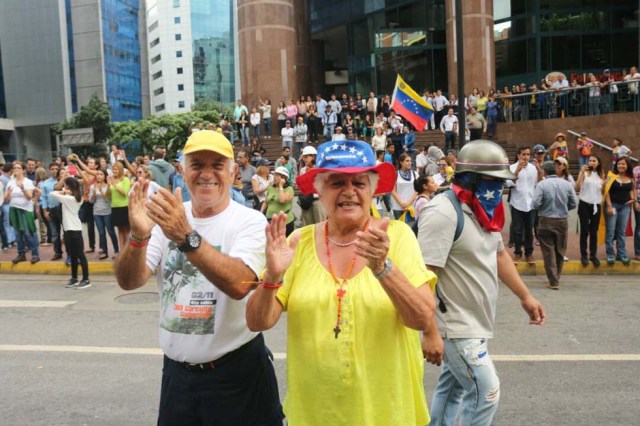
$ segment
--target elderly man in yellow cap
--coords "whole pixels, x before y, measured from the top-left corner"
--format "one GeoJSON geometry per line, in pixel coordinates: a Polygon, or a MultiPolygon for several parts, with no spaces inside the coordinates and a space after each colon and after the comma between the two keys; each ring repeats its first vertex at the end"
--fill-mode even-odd
{"type": "Polygon", "coordinates": [[[257,280],[258,273],[265,268],[265,217],[258,212],[230,200],[230,188],[237,170],[231,143],[221,134],[208,129],[191,134],[183,150],[184,180],[191,194],[191,202],[182,202],[180,187],[174,195],[164,189],[149,198],[145,195],[148,183],[142,180],[134,185],[129,201],[130,240],[114,266],[118,283],[125,291],[141,287],[156,273],[160,297],[160,346],[165,353],[158,425],[199,424],[260,425],[281,425],[283,417],[274,370],[262,334],[249,331],[245,320],[246,296],[250,289],[244,282],[257,280]]]}

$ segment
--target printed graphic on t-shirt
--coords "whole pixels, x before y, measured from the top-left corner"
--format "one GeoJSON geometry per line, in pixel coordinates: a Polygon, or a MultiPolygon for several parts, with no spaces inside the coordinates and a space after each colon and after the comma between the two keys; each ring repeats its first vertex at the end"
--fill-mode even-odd
{"type": "MultiPolygon", "coordinates": [[[[168,331],[175,333],[198,335],[207,335],[214,334],[215,317],[218,289],[189,261],[184,253],[179,250],[174,242],[170,242],[168,255],[163,270],[163,282],[161,304],[162,313],[160,323],[160,327],[168,331]]],[[[213,247],[218,251],[221,247],[213,247]]]]}

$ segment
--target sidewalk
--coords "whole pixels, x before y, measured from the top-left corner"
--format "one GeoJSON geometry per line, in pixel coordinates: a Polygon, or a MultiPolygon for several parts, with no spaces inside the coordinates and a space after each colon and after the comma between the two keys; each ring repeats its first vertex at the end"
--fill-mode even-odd
{"type": "MultiPolygon", "coordinates": [[[[580,262],[579,237],[577,233],[577,215],[575,209],[569,217],[569,232],[566,256],[571,260],[564,264],[563,274],[588,275],[627,275],[640,274],[640,262],[632,260],[630,265],[624,266],[619,260],[612,266],[607,265],[604,244],[598,247],[598,256],[602,264],[598,269],[591,264],[585,268],[580,262]]],[[[34,265],[29,262],[31,258],[27,252],[27,262],[23,262],[16,265],[11,264],[11,260],[17,256],[17,249],[12,247],[8,253],[0,253],[0,274],[35,274],[70,275],[70,267],[65,265],[64,258],[54,262],[50,261],[54,254],[52,246],[40,246],[40,255],[41,261],[34,265]]],[[[96,252],[86,255],[89,262],[90,275],[108,275],[113,274],[113,261],[110,257],[104,260],[98,260],[99,255],[96,247],[96,252]]],[[[533,256],[536,261],[535,266],[522,262],[516,265],[520,275],[545,275],[541,252],[539,246],[534,246],[533,256]]],[[[507,245],[510,220],[509,209],[505,209],[507,217],[505,226],[502,233],[505,244],[507,245]]],[[[626,237],[626,248],[631,260],[634,256],[633,237],[626,237]]],[[[300,215],[299,206],[295,201],[293,211],[298,219],[300,215]]],[[[85,229],[85,249],[89,248],[85,229]]],[[[513,257],[513,249],[507,248],[509,254],[513,257]]]]}

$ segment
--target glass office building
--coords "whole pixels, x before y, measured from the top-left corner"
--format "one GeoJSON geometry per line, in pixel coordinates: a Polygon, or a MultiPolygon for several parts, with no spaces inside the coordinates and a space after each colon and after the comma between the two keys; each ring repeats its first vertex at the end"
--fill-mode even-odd
{"type": "Polygon", "coordinates": [[[348,71],[348,86],[335,87],[334,90],[367,93],[371,90],[382,93],[391,93],[398,72],[418,91],[425,89],[444,88],[448,87],[445,23],[445,0],[402,1],[398,0],[310,0],[310,23],[314,48],[322,59],[323,71],[348,71]]]}
{"type": "Polygon", "coordinates": [[[191,30],[193,53],[194,100],[208,99],[226,103],[233,103],[235,98],[234,41],[233,12],[233,1],[225,0],[191,0],[190,5],[191,30]]]}
{"type": "MultiPolygon", "coordinates": [[[[315,56],[322,72],[348,72],[348,84],[326,88],[337,91],[390,93],[394,85],[396,73],[400,73],[416,90],[441,88],[447,90],[448,82],[445,3],[455,0],[310,0],[311,31],[315,56]]],[[[606,68],[611,68],[614,73],[639,63],[638,0],[493,0],[496,83],[498,87],[523,82],[532,83],[540,80],[551,71],[564,71],[568,76],[590,72],[601,73],[606,68]]],[[[466,28],[464,37],[481,37],[466,28]]]]}
{"type": "Polygon", "coordinates": [[[498,86],[538,81],[551,71],[563,71],[569,78],[572,74],[580,81],[584,73],[592,72],[599,74],[609,67],[614,74],[639,63],[639,2],[635,0],[494,0],[494,29],[496,64],[496,74],[498,86]]]}
{"type": "Polygon", "coordinates": [[[112,121],[140,120],[142,116],[141,73],[138,14],[140,9],[139,0],[102,0],[101,4],[103,39],[104,69],[107,101],[110,105],[112,121]]]}
{"type": "Polygon", "coordinates": [[[6,118],[7,116],[5,96],[4,85],[4,79],[3,75],[2,62],[1,57],[2,59],[1,45],[0,47],[0,118],[6,118]]]}

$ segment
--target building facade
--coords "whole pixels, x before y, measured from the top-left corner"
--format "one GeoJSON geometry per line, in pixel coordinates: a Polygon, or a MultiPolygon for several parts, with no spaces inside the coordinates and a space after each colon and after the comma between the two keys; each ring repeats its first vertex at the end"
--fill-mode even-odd
{"type": "MultiPolygon", "coordinates": [[[[601,73],[606,68],[618,71],[639,63],[639,49],[638,0],[576,0],[480,0],[463,2],[465,73],[465,92],[476,86],[484,89],[522,82],[529,84],[540,81],[550,71],[561,71],[568,75],[592,72],[601,73]]],[[[441,89],[445,92],[456,89],[455,0],[309,0],[312,61],[312,82],[314,90],[323,93],[366,93],[371,90],[377,93],[391,93],[397,72],[418,91],[441,89]]]]}
{"type": "Polygon", "coordinates": [[[0,133],[0,150],[11,153],[11,156],[23,157],[27,154],[35,157],[48,158],[56,147],[49,127],[66,119],[88,102],[93,94],[110,104],[113,121],[136,120],[148,114],[147,75],[145,45],[140,43],[140,28],[144,29],[144,14],[139,13],[142,0],[26,0],[17,2],[5,0],[0,2],[0,43],[2,50],[3,87],[7,118],[12,120],[13,128],[0,133]]]}
{"type": "Polygon", "coordinates": [[[234,6],[234,0],[147,0],[146,7],[149,82],[151,101],[151,109],[154,114],[187,112],[195,102],[201,99],[213,100],[228,104],[236,99],[236,76],[234,6]]]}

